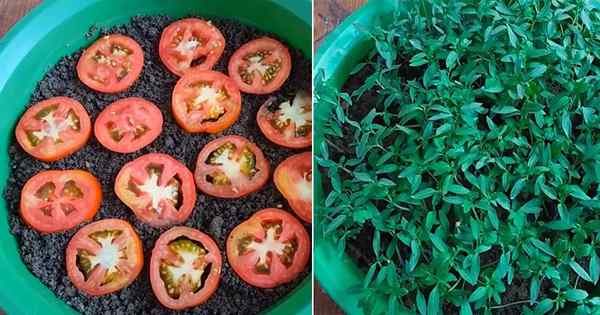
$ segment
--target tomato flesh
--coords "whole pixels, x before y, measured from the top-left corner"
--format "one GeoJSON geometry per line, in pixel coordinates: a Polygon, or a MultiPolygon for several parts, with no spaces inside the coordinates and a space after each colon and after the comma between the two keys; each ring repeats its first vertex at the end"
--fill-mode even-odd
{"type": "Polygon", "coordinates": [[[54,97],[35,104],[27,110],[20,120],[15,130],[16,138],[20,145],[27,153],[40,160],[49,162],[61,159],[75,152],[85,145],[91,133],[91,122],[89,116],[83,106],[76,100],[66,97],[54,97]]]}
{"type": "Polygon", "coordinates": [[[304,269],[308,261],[310,253],[310,240],[307,232],[298,220],[288,213],[282,210],[274,208],[267,208],[259,211],[246,221],[237,226],[230,234],[227,241],[227,254],[228,260],[234,271],[246,282],[254,286],[262,288],[272,288],[295,279],[304,269]]]}
{"type": "Polygon", "coordinates": [[[193,307],[206,302],[218,287],[222,265],[221,254],[215,242],[207,235],[197,230],[186,227],[175,227],[162,234],[158,239],[152,252],[150,267],[150,277],[153,291],[161,304],[169,308],[177,310],[193,307]]]}
{"type": "Polygon", "coordinates": [[[195,70],[210,70],[219,60],[225,48],[225,39],[219,30],[209,21],[193,18],[189,18],[176,21],[169,25],[162,33],[159,45],[159,54],[162,61],[167,68],[176,75],[181,76],[195,70]]]}
{"type": "Polygon", "coordinates": [[[286,199],[296,214],[303,220],[309,223],[312,223],[312,156],[311,152],[306,152],[294,155],[288,158],[278,165],[274,173],[274,182],[277,188],[286,199]]]}
{"type": "Polygon", "coordinates": [[[110,34],[99,39],[84,51],[77,64],[77,71],[79,79],[90,88],[99,92],[108,93],[115,93],[123,91],[129,88],[137,79],[141,73],[144,62],[144,57],[142,49],[136,41],[129,37],[118,34],[110,34]]]}
{"type": "Polygon", "coordinates": [[[234,53],[229,62],[228,69],[228,73],[238,85],[241,91],[254,94],[266,94],[271,93],[279,89],[287,79],[291,71],[291,57],[287,48],[281,43],[273,38],[263,37],[251,41],[245,44],[234,53]]]}
{"type": "Polygon", "coordinates": [[[115,183],[115,191],[120,200],[124,202],[136,215],[141,221],[156,227],[180,223],[186,220],[191,215],[196,199],[196,194],[192,173],[180,162],[165,154],[151,153],[140,157],[124,166],[117,176],[115,183]]]}
{"type": "Polygon", "coordinates": [[[24,186],[21,193],[20,208],[21,216],[28,225],[41,232],[50,233],[64,231],[72,228],[84,221],[92,219],[100,207],[102,196],[100,182],[91,174],[81,170],[52,170],[41,172],[30,178],[24,186]]]}
{"type": "Polygon", "coordinates": [[[96,120],[94,126],[94,132],[97,139],[103,146],[112,151],[122,153],[130,153],[139,150],[154,141],[160,134],[162,130],[163,117],[159,108],[149,101],[136,97],[131,97],[116,101],[105,108],[100,114],[96,120]]]}
{"type": "Polygon", "coordinates": [[[94,222],[84,227],[75,234],[68,244],[66,254],[67,273],[72,283],[80,290],[90,295],[95,296],[112,293],[128,286],[135,280],[141,271],[143,264],[143,253],[141,240],[130,224],[125,221],[117,219],[107,219],[94,222]]]}
{"type": "Polygon", "coordinates": [[[292,148],[302,148],[309,147],[312,143],[312,102],[310,94],[304,91],[299,91],[292,100],[287,100],[275,106],[273,97],[262,105],[257,114],[257,120],[259,127],[265,136],[271,141],[282,146],[292,148]]]}
{"type": "Polygon", "coordinates": [[[269,176],[269,164],[262,152],[257,146],[245,138],[240,136],[225,136],[212,141],[205,146],[201,151],[198,156],[195,173],[196,184],[201,191],[213,196],[223,198],[238,198],[249,194],[262,188],[267,181],[269,176]]]}
{"type": "Polygon", "coordinates": [[[239,117],[241,110],[241,95],[235,83],[228,77],[221,73],[213,71],[195,71],[184,75],[178,82],[173,90],[172,103],[172,111],[177,122],[185,131],[194,133],[198,132],[217,133],[231,126],[239,117]]]}

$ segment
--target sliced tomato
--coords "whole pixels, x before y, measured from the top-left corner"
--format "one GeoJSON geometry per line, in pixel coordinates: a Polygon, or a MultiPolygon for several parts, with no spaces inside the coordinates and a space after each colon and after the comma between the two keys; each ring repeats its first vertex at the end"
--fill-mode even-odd
{"type": "Polygon", "coordinates": [[[162,61],[167,68],[176,75],[181,76],[193,70],[210,70],[219,60],[225,48],[225,39],[220,31],[211,22],[195,18],[188,18],[180,20],[174,22],[164,29],[159,44],[159,54],[162,61]]]}
{"type": "Polygon", "coordinates": [[[271,288],[294,280],[304,269],[309,259],[311,244],[308,234],[300,222],[293,216],[285,211],[274,208],[269,208],[258,211],[251,217],[233,229],[227,240],[227,255],[229,263],[235,272],[246,282],[254,286],[262,288],[271,288]]]}
{"type": "Polygon", "coordinates": [[[24,221],[33,228],[41,232],[50,233],[63,231],[73,228],[84,221],[92,219],[100,207],[102,197],[101,186],[98,180],[90,173],[80,170],[50,170],[41,172],[28,179],[21,192],[20,213],[24,221]]]}
{"type": "Polygon", "coordinates": [[[311,152],[305,152],[303,153],[290,156],[278,165],[274,173],[274,182],[277,188],[286,199],[293,210],[301,219],[309,223],[312,223],[312,156],[311,152]]]}
{"type": "Polygon", "coordinates": [[[311,146],[312,142],[312,102],[310,94],[300,90],[293,98],[277,104],[275,98],[269,98],[260,108],[257,114],[257,119],[258,125],[264,135],[271,141],[281,146],[292,148],[303,148],[311,146]]]}
{"type": "Polygon", "coordinates": [[[27,153],[40,160],[49,162],[61,159],[75,152],[85,145],[91,133],[91,122],[88,114],[83,106],[76,100],[66,97],[54,97],[35,104],[28,109],[23,115],[17,125],[15,132],[17,140],[21,146],[27,153]]]}
{"type": "Polygon", "coordinates": [[[187,227],[173,227],[159,237],[152,252],[150,267],[150,278],[153,291],[161,304],[171,309],[178,310],[199,305],[207,301],[216,290],[219,284],[222,267],[222,260],[220,251],[215,242],[207,235],[195,229],[187,227]]]}
{"type": "Polygon", "coordinates": [[[115,93],[123,91],[129,88],[138,78],[141,73],[144,62],[144,55],[141,47],[134,39],[120,34],[111,34],[103,37],[99,39],[85,50],[78,61],[77,68],[77,73],[80,80],[82,82],[90,88],[99,92],[108,93],[115,93]]]}
{"type": "Polygon", "coordinates": [[[122,289],[130,285],[137,277],[142,270],[143,262],[143,252],[141,240],[133,228],[128,222],[118,219],[105,219],[88,224],[77,232],[72,238],[68,244],[66,252],[66,261],[67,273],[72,283],[80,290],[92,296],[105,295],[122,289]]]}
{"type": "Polygon", "coordinates": [[[241,91],[253,94],[266,94],[274,92],[280,88],[290,75],[292,65],[291,62],[291,57],[287,48],[281,43],[273,38],[263,37],[251,41],[245,44],[235,51],[229,62],[228,69],[229,76],[237,83],[241,91]]]}
{"type": "Polygon", "coordinates": [[[161,111],[155,104],[142,98],[136,97],[129,97],[112,103],[103,110],[95,121],[94,128],[94,132],[97,139],[103,146],[112,151],[122,153],[128,153],[136,151],[144,147],[154,141],[160,134],[162,130],[163,118],[161,111]]]}
{"type": "Polygon", "coordinates": [[[180,162],[166,154],[151,153],[142,156],[124,165],[118,174],[115,181],[115,191],[120,200],[130,208],[140,220],[150,225],[157,227],[174,224],[182,223],[191,215],[196,199],[193,174],[180,162]]]}
{"type": "Polygon", "coordinates": [[[211,71],[200,71],[190,72],[182,77],[177,83],[173,91],[172,100],[172,111],[177,122],[185,131],[195,133],[200,132],[215,133],[219,132],[231,126],[238,119],[241,109],[241,95],[235,83],[227,76],[219,72],[211,71]]]}
{"type": "Polygon", "coordinates": [[[225,136],[212,141],[205,146],[200,152],[197,159],[195,174],[196,185],[203,192],[216,197],[225,198],[237,198],[245,196],[262,188],[267,181],[269,176],[269,164],[262,152],[256,145],[245,138],[240,136],[225,136]]]}

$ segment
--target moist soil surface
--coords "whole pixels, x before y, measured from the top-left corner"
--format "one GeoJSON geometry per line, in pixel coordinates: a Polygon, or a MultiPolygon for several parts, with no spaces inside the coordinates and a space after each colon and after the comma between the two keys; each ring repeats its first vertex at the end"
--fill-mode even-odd
{"type": "MultiPolygon", "coordinates": [[[[28,104],[12,104],[27,107],[39,101],[55,96],[67,96],[82,102],[93,121],[106,106],[119,99],[132,96],[143,97],[159,106],[165,119],[162,134],[150,145],[132,154],[118,154],[103,148],[93,136],[82,149],[61,161],[46,163],[36,160],[23,151],[14,139],[9,149],[11,171],[4,195],[8,205],[11,231],[18,243],[21,257],[27,268],[59,298],[82,314],[167,314],[173,312],[162,306],[155,297],[150,285],[148,267],[151,251],[158,236],[169,228],[153,228],[137,220],[134,214],[118,199],[113,190],[115,177],[124,164],[144,154],[155,152],[167,153],[188,166],[190,170],[194,171],[197,154],[206,143],[224,135],[240,135],[248,138],[262,149],[271,166],[271,172],[285,158],[301,151],[282,148],[270,142],[263,136],[256,123],[256,112],[269,96],[242,95],[242,112],[237,122],[221,134],[186,134],[175,122],[170,110],[172,90],[178,78],[164,67],[158,55],[158,45],[162,30],[175,19],[164,16],[134,17],[128,24],[105,30],[97,30],[94,26],[84,36],[92,38],[114,33],[125,34],[135,39],[144,50],[144,66],[142,74],[134,85],[126,91],[118,94],[105,94],[94,92],[77,79],[76,66],[82,50],[60,60],[38,84],[28,104]],[[43,235],[24,224],[18,213],[21,188],[30,177],[46,169],[84,169],[94,174],[102,183],[103,199],[101,207],[94,219],[121,218],[133,224],[144,244],[144,268],[136,280],[128,287],[115,293],[100,297],[88,297],[73,286],[66,273],[64,256],[68,241],[83,224],[67,232],[43,235]]],[[[205,304],[177,313],[186,314],[256,314],[269,308],[286,295],[310,274],[310,264],[295,281],[272,289],[259,289],[243,282],[228,264],[225,252],[225,241],[231,230],[258,210],[269,207],[291,208],[270,180],[263,189],[244,198],[229,200],[214,198],[199,192],[194,211],[184,225],[198,229],[210,235],[216,242],[221,250],[223,265],[219,288],[205,304]]],[[[227,64],[234,51],[244,43],[264,35],[278,38],[231,20],[212,20],[226,38],[226,50],[214,70],[227,73],[227,64]]],[[[310,90],[311,61],[289,46],[293,64],[290,77],[280,90],[271,95],[279,98],[287,97],[300,89],[310,90]]],[[[306,231],[311,231],[310,225],[305,225],[306,231]]]]}

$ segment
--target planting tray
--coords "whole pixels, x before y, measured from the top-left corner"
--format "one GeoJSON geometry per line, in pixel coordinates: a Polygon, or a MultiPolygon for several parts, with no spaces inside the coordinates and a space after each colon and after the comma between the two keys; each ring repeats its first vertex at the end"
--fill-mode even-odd
{"type": "MultiPolygon", "coordinates": [[[[4,191],[9,173],[8,147],[13,137],[13,128],[24,109],[37,83],[50,68],[62,57],[92,43],[95,38],[85,36],[91,27],[104,28],[127,23],[131,17],[138,15],[166,15],[176,18],[193,15],[234,19],[267,32],[275,33],[294,47],[300,49],[305,56],[311,56],[311,0],[248,0],[212,1],[185,0],[175,1],[151,0],[55,0],[44,2],[18,23],[0,42],[0,104],[0,185],[0,191],[4,191]]],[[[74,310],[60,300],[36,278],[31,274],[20,259],[16,241],[9,231],[7,207],[4,199],[0,198],[0,290],[0,308],[9,314],[76,314],[74,310]]],[[[309,276],[288,296],[269,309],[265,314],[311,314],[311,280],[309,276]]]]}
{"type": "MultiPolygon", "coordinates": [[[[321,71],[324,71],[325,79],[337,88],[341,87],[348,78],[351,70],[368,55],[374,46],[373,40],[359,30],[389,23],[398,4],[398,0],[372,0],[346,19],[332,32],[328,35],[317,51],[313,69],[313,78],[321,71]]],[[[364,274],[347,254],[343,253],[341,255],[332,240],[323,237],[321,223],[318,219],[318,207],[323,204],[324,195],[321,178],[322,174],[314,171],[314,200],[316,215],[314,232],[314,270],[316,278],[324,289],[343,310],[350,315],[364,314],[358,305],[359,296],[350,288],[362,285],[364,274]]],[[[321,103],[314,107],[315,125],[313,143],[320,143],[324,141],[323,129],[319,127],[328,119],[331,112],[330,104],[321,103]]],[[[315,155],[320,154],[320,146],[315,144],[314,149],[315,155]]],[[[317,161],[313,161],[315,166],[317,161]]]]}

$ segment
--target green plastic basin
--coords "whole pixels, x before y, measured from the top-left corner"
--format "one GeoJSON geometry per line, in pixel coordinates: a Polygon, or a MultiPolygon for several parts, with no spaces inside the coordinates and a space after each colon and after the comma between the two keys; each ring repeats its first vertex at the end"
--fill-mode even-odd
{"type": "MultiPolygon", "coordinates": [[[[126,23],[132,16],[165,14],[176,18],[188,15],[198,15],[210,17],[228,17],[278,35],[307,56],[311,56],[311,0],[216,0],[212,1],[186,0],[173,1],[153,0],[55,0],[45,1],[19,22],[0,42],[0,191],[4,191],[9,171],[8,146],[13,136],[12,129],[27,103],[36,84],[51,67],[62,57],[90,44],[93,39],[86,39],[84,35],[92,25],[107,27],[126,23]]],[[[30,273],[20,259],[15,239],[9,232],[7,208],[4,198],[0,198],[0,308],[9,314],[76,314],[74,310],[54,296],[52,292],[30,273]]],[[[269,309],[266,313],[276,315],[299,314],[311,314],[311,280],[308,276],[291,294],[269,309]]]]}
{"type": "MultiPolygon", "coordinates": [[[[370,50],[374,47],[374,42],[365,34],[360,31],[355,25],[368,28],[389,23],[399,0],[372,0],[346,19],[332,32],[328,35],[316,53],[313,74],[313,78],[320,70],[324,71],[325,79],[338,88],[344,84],[354,66],[365,58],[370,50]]],[[[328,295],[349,315],[364,314],[358,305],[359,297],[357,292],[352,292],[351,288],[362,284],[364,274],[346,253],[341,255],[331,239],[324,238],[318,213],[317,213],[314,224],[314,275],[328,295]]],[[[318,127],[328,120],[331,112],[331,104],[318,103],[314,108],[315,123],[314,134],[314,143],[324,142],[323,129],[318,127]]],[[[318,207],[324,203],[324,193],[322,185],[322,174],[314,171],[315,208],[318,212],[318,207]]],[[[320,146],[314,145],[314,151],[317,156],[321,153],[320,146]]],[[[313,165],[317,165],[315,160],[313,165]]]]}

